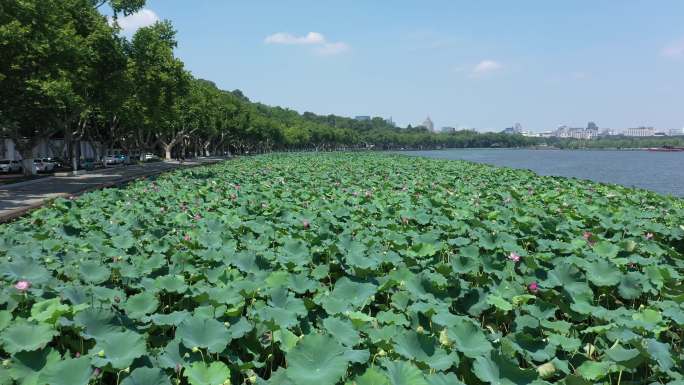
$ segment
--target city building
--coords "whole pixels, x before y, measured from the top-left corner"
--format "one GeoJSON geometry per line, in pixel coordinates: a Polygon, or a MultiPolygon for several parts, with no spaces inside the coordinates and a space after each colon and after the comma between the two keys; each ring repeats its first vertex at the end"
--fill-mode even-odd
{"type": "Polygon", "coordinates": [[[680,128],[682,129],[671,129],[668,131],[668,135],[671,136],[680,136],[684,135],[684,128],[680,128]]]}
{"type": "Polygon", "coordinates": [[[600,132],[599,136],[612,136],[619,135],[619,134],[616,130],[607,128],[605,128],[600,132]]]}
{"type": "Polygon", "coordinates": [[[385,122],[390,125],[394,127],[396,127],[396,126],[395,122],[394,122],[392,117],[387,118],[389,119],[385,119],[385,122]]]}
{"type": "Polygon", "coordinates": [[[516,123],[511,127],[506,128],[500,133],[509,134],[521,134],[523,133],[523,129],[521,124],[520,123],[516,123]]]}
{"type": "Polygon", "coordinates": [[[656,132],[654,128],[652,127],[645,127],[641,126],[643,127],[631,128],[626,129],[623,131],[623,135],[633,137],[645,137],[654,136],[656,132]]]}
{"type": "Polygon", "coordinates": [[[443,133],[452,133],[456,132],[456,128],[454,127],[448,126],[444,126],[446,127],[442,127],[440,131],[443,133]]]}
{"type": "Polygon", "coordinates": [[[568,138],[585,140],[592,139],[598,137],[598,128],[594,129],[582,128],[575,128],[562,125],[554,132],[553,136],[561,138],[568,138]]]}
{"type": "Polygon", "coordinates": [[[360,121],[370,121],[371,119],[371,117],[369,116],[357,116],[356,115],[355,120],[360,121]]]}
{"type": "Polygon", "coordinates": [[[428,116],[424,122],[423,121],[422,126],[426,128],[429,131],[433,132],[435,131],[435,127],[433,122],[429,116],[428,116]]]}

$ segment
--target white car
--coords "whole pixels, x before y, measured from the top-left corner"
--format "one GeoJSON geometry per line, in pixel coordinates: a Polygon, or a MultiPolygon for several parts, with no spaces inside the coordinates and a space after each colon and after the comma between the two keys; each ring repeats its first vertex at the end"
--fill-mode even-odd
{"type": "Polygon", "coordinates": [[[115,166],[121,163],[120,159],[115,155],[110,155],[103,157],[102,161],[104,166],[106,167],[111,166],[115,166]]]}
{"type": "Polygon", "coordinates": [[[34,163],[37,172],[50,172],[54,171],[55,167],[55,163],[51,161],[47,158],[42,158],[44,159],[34,159],[34,163]]]}
{"type": "Polygon", "coordinates": [[[0,160],[0,172],[7,173],[16,173],[21,171],[22,169],[21,162],[16,160],[0,160]]]}

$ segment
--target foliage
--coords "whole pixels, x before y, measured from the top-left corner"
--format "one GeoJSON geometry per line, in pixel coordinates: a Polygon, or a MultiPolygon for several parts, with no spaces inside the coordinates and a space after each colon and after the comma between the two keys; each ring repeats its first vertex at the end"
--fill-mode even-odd
{"type": "Polygon", "coordinates": [[[683,377],[682,366],[684,201],[641,190],[554,177],[539,177],[530,172],[455,161],[442,161],[392,155],[342,153],[323,155],[278,155],[243,158],[218,165],[177,171],[122,188],[91,192],[74,201],[60,199],[17,222],[0,227],[0,359],[0,382],[44,383],[163,384],[261,384],[547,384],[678,383],[683,377]],[[21,291],[14,286],[18,280],[30,280],[30,288],[21,291]]]}

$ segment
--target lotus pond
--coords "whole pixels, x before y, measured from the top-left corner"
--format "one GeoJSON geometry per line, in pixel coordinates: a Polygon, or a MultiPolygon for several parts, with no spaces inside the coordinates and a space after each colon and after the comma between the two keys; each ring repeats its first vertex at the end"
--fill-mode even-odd
{"type": "Polygon", "coordinates": [[[455,161],[444,161],[383,154],[298,154],[253,157],[165,174],[154,180],[141,180],[123,188],[93,192],[73,200],[60,200],[0,229],[0,384],[45,385],[134,384],[407,385],[500,384],[684,384],[682,340],[684,336],[684,201],[645,191],[569,179],[537,176],[530,172],[455,161]]]}

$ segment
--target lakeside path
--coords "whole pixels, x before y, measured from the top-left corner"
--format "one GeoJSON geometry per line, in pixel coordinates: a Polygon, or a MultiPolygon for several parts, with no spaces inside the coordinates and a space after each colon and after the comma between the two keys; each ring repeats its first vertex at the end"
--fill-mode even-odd
{"type": "Polygon", "coordinates": [[[176,169],[220,162],[225,158],[204,158],[186,161],[182,165],[175,161],[167,161],[141,164],[124,167],[107,168],[76,175],[53,176],[4,186],[0,186],[0,224],[21,216],[32,210],[42,206],[47,200],[86,192],[91,190],[109,187],[128,182],[137,178],[151,176],[176,169]]]}

